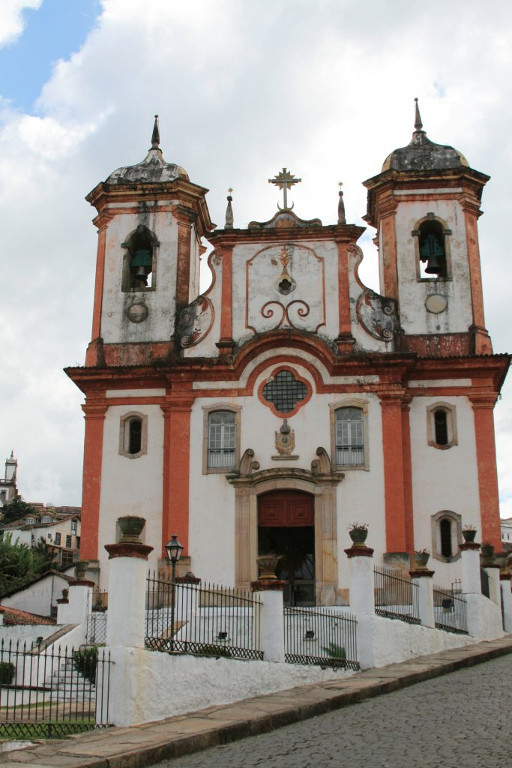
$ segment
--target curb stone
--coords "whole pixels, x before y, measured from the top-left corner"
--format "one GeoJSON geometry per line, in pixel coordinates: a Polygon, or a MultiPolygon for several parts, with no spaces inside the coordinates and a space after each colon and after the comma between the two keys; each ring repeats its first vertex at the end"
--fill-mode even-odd
{"type": "Polygon", "coordinates": [[[61,740],[36,742],[22,749],[0,753],[0,764],[12,768],[140,768],[160,762],[263,733],[412,685],[512,653],[512,634],[502,638],[424,656],[380,668],[366,670],[345,680],[333,680],[264,695],[231,704],[214,706],[197,712],[128,728],[114,728],[73,735],[61,740]]]}

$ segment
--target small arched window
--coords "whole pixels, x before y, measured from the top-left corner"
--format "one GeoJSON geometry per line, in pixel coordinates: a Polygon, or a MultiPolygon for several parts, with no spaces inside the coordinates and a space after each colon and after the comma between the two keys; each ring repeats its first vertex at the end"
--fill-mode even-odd
{"type": "Polygon", "coordinates": [[[448,518],[442,518],[439,523],[440,529],[440,543],[441,555],[448,558],[453,556],[452,547],[452,521],[448,518]]]}
{"type": "Polygon", "coordinates": [[[445,234],[444,229],[441,223],[434,219],[428,219],[419,226],[419,236],[420,274],[422,278],[445,278],[447,275],[447,264],[445,244],[445,234]]]}
{"type": "Polygon", "coordinates": [[[127,291],[134,290],[145,290],[154,288],[155,250],[155,244],[156,240],[147,227],[141,224],[137,226],[137,229],[123,245],[126,250],[124,261],[123,274],[123,290],[127,291]]]}
{"type": "Polygon", "coordinates": [[[129,458],[136,458],[147,453],[147,416],[139,413],[129,413],[121,418],[120,431],[120,438],[119,453],[129,458]]]}
{"type": "Polygon", "coordinates": [[[462,534],[461,515],[449,510],[444,510],[433,515],[431,519],[432,529],[432,554],[436,559],[446,562],[450,562],[460,557],[459,544],[462,540],[462,534]]]}
{"type": "Polygon", "coordinates": [[[439,449],[447,449],[457,444],[456,415],[455,407],[447,403],[437,403],[427,408],[427,422],[428,444],[439,449]]]}

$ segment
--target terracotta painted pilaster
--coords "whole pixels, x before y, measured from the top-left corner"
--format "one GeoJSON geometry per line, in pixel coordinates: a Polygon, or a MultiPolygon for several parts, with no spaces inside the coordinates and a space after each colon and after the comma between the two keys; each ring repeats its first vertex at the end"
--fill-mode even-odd
{"type": "Polygon", "coordinates": [[[83,471],[82,507],[81,530],[81,558],[87,560],[98,560],[98,538],[102,464],[103,435],[105,415],[108,406],[103,394],[93,397],[89,396],[82,408],[85,414],[85,431],[83,471]]]}
{"type": "Polygon", "coordinates": [[[187,215],[180,215],[177,211],[178,241],[177,271],[176,280],[176,307],[182,308],[188,305],[190,298],[191,266],[191,231],[192,225],[187,215]]]}
{"type": "Polygon", "coordinates": [[[381,404],[383,444],[385,500],[386,536],[386,546],[387,552],[405,552],[409,551],[406,532],[408,525],[407,519],[405,469],[408,464],[404,452],[402,394],[397,393],[379,393],[381,404]]]}
{"type": "Polygon", "coordinates": [[[164,545],[176,533],[184,547],[183,555],[188,555],[189,529],[189,487],[190,465],[190,424],[191,410],[194,398],[191,391],[182,390],[172,393],[166,398],[166,404],[161,406],[164,414],[164,452],[162,530],[162,557],[165,557],[164,545]]]}
{"type": "Polygon", "coordinates": [[[473,321],[471,329],[474,337],[474,347],[471,351],[475,354],[492,354],[492,346],[490,338],[485,328],[485,322],[483,302],[483,296],[480,255],[479,249],[477,223],[478,209],[465,207],[465,216],[466,234],[471,294],[471,298],[473,321]]]}
{"type": "Polygon", "coordinates": [[[338,349],[339,353],[344,354],[351,353],[355,344],[351,330],[350,304],[349,287],[348,252],[348,246],[347,242],[337,243],[338,251],[338,302],[339,324],[339,334],[337,340],[338,349]]]}
{"type": "Polygon", "coordinates": [[[220,332],[220,338],[217,344],[221,354],[229,354],[234,346],[233,340],[232,315],[232,247],[224,246],[221,251],[222,255],[222,290],[221,309],[220,332]]]}
{"type": "Polygon", "coordinates": [[[482,528],[482,541],[493,544],[497,552],[501,547],[501,530],[499,512],[499,500],[495,445],[495,436],[493,412],[496,399],[495,393],[483,394],[470,395],[470,400],[473,406],[479,492],[482,528]]]}
{"type": "Polygon", "coordinates": [[[404,463],[403,467],[404,479],[404,500],[406,551],[412,556],[414,549],[414,529],[413,506],[412,467],[410,425],[410,409],[409,405],[410,399],[402,402],[402,434],[403,456],[404,463]]]}
{"type": "Polygon", "coordinates": [[[381,246],[380,250],[383,261],[383,282],[382,293],[387,297],[398,300],[399,296],[398,285],[397,248],[395,221],[395,212],[393,209],[393,213],[381,218],[381,246]]]}

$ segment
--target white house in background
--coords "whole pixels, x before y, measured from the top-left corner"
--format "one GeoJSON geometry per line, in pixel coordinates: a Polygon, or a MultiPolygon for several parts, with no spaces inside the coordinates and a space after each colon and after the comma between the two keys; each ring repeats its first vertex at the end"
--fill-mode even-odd
{"type": "Polygon", "coordinates": [[[18,496],[17,483],[17,462],[12,451],[11,455],[6,459],[5,464],[4,477],[0,479],[0,508],[14,499],[18,496]]]}
{"type": "Polygon", "coordinates": [[[290,583],[286,598],[298,604],[346,603],[351,573],[342,551],[350,545],[348,527],[352,521],[368,522],[376,562],[408,566],[413,550],[428,548],[438,583],[448,585],[461,576],[460,544],[463,524],[476,525],[479,539],[501,547],[493,410],[510,362],[508,354],[494,354],[485,325],[477,225],[482,193],[489,176],[471,168],[460,151],[428,140],[417,109],[411,143],[390,153],[378,174],[364,182],[369,194],[365,220],[375,231],[380,272],[380,295],[363,284],[358,271],[363,255],[357,242],[365,229],[347,222],[340,190],[337,221],[301,220],[290,201],[291,187],[301,181],[285,168],[270,181],[283,191],[282,205],[267,222],[251,221],[245,229],[235,227],[231,194],[223,230],[210,222],[205,188],[191,182],[184,168],[164,160],[156,120],[149,153],[140,164],[117,169],[86,197],[97,210],[98,243],[92,339],[83,366],[66,370],[85,396],[82,559],[90,561],[90,574],[107,586],[109,560],[103,545],[117,541],[116,519],[129,513],[146,518],[145,543],[153,546],[150,567],[163,563],[165,543],[176,533],[185,547],[183,565],[203,579],[246,587],[257,577],[257,556],[272,551],[282,555],[279,575],[290,583]],[[199,293],[199,268],[206,241],[214,247],[208,259],[213,281],[204,295],[199,293]]]}
{"type": "Polygon", "coordinates": [[[81,517],[79,511],[62,515],[57,509],[44,509],[26,515],[22,520],[18,520],[6,525],[0,525],[0,532],[4,535],[9,534],[13,543],[17,541],[31,547],[36,546],[42,539],[56,556],[56,565],[63,566],[72,565],[79,557],[81,530],[81,517]]]}
{"type": "Polygon", "coordinates": [[[512,518],[502,518],[501,521],[501,540],[503,544],[509,544],[512,549],[512,518]]]}
{"type": "Polygon", "coordinates": [[[62,598],[62,590],[69,588],[69,583],[73,580],[71,576],[54,571],[48,571],[22,587],[6,592],[0,599],[3,608],[12,608],[50,618],[55,620],[57,615],[57,600],[62,598]]]}

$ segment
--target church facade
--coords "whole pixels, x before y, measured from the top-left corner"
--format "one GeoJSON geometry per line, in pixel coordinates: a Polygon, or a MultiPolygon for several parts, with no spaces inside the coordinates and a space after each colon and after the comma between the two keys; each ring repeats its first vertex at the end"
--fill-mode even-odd
{"type": "Polygon", "coordinates": [[[460,546],[464,524],[476,527],[478,539],[501,547],[493,410],[509,364],[509,355],[494,354],[485,326],[477,227],[482,191],[489,177],[471,168],[460,151],[428,140],[416,105],[416,125],[410,144],[391,153],[378,174],[366,181],[368,205],[365,221],[375,229],[380,271],[380,295],[365,286],[359,278],[361,227],[346,223],[341,190],[336,224],[300,219],[289,204],[290,190],[298,180],[284,168],[272,181],[283,191],[283,203],[272,219],[236,229],[229,196],[224,229],[213,228],[203,187],[192,182],[182,167],[164,161],[156,119],[150,151],[141,163],[115,171],[86,197],[97,210],[98,246],[92,336],[84,366],[66,369],[85,396],[85,435],[81,556],[105,588],[108,582],[108,558],[103,546],[117,540],[116,518],[132,514],[146,518],[145,542],[154,547],[149,566],[161,565],[166,541],[175,533],[185,547],[182,568],[206,580],[247,587],[258,575],[257,556],[271,552],[282,555],[278,573],[288,582],[287,601],[297,604],[346,603],[350,582],[344,549],[350,545],[348,527],[355,521],[367,523],[376,562],[407,568],[413,551],[428,548],[438,583],[448,585],[460,576],[460,546]],[[199,292],[199,264],[206,240],[214,247],[207,260],[214,279],[205,294],[199,292]]]}

